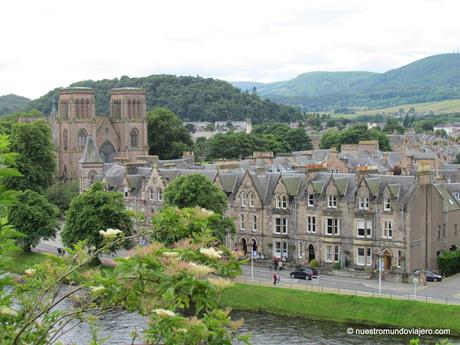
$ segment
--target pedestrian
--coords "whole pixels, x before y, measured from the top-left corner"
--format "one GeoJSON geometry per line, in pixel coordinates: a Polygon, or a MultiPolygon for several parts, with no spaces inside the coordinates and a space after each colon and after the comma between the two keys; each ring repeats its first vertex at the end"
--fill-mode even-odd
{"type": "Polygon", "coordinates": [[[278,277],[276,277],[278,285],[280,282],[280,274],[277,273],[276,276],[278,277]]]}
{"type": "Polygon", "coordinates": [[[275,272],[273,275],[273,285],[276,285],[277,281],[277,275],[275,272]]]}

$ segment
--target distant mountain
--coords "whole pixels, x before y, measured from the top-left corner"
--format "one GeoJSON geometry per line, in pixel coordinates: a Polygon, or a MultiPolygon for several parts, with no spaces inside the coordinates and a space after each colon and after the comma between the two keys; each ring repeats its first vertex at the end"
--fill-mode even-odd
{"type": "MultiPolygon", "coordinates": [[[[346,107],[355,108],[375,108],[393,106],[402,104],[435,101],[456,98],[460,98],[460,54],[441,54],[422,59],[397,69],[391,70],[385,73],[357,72],[313,72],[302,74],[291,80],[273,83],[263,84],[257,88],[258,94],[275,102],[298,106],[307,111],[330,110],[346,107]]],[[[249,86],[252,82],[246,82],[249,86]]]]}
{"type": "Polygon", "coordinates": [[[232,85],[238,88],[242,91],[252,91],[254,87],[257,89],[261,88],[267,85],[267,84],[259,82],[245,81],[238,81],[236,82],[231,82],[232,85]]]}
{"type": "Polygon", "coordinates": [[[30,101],[30,99],[20,96],[12,94],[1,96],[0,97],[0,115],[4,115],[12,113],[23,110],[26,108],[30,101]]]}
{"type": "MultiPolygon", "coordinates": [[[[147,106],[148,110],[156,106],[166,107],[185,120],[194,121],[241,120],[250,118],[255,122],[278,121],[288,122],[300,119],[302,115],[298,109],[289,106],[276,104],[255,94],[241,91],[225,81],[209,78],[168,75],[152,75],[147,77],[137,78],[131,78],[124,76],[118,79],[94,81],[90,80],[77,82],[69,86],[83,86],[95,88],[96,97],[96,114],[108,114],[109,110],[110,89],[121,87],[141,87],[146,90],[147,106]]],[[[28,105],[28,109],[36,108],[46,114],[50,113],[53,98],[57,96],[59,89],[54,89],[43,96],[33,101],[28,105]]]]}

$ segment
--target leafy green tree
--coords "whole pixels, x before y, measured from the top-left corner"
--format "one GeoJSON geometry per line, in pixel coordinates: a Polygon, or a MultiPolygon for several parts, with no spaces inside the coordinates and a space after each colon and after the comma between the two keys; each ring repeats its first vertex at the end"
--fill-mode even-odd
{"type": "Polygon", "coordinates": [[[334,128],[333,128],[326,130],[322,136],[320,142],[320,148],[323,149],[328,149],[332,147],[337,147],[340,143],[340,138],[339,131],[334,128]]]}
{"type": "Polygon", "coordinates": [[[235,233],[235,227],[233,219],[198,207],[192,208],[186,208],[180,209],[173,207],[165,207],[158,213],[154,215],[152,220],[154,231],[154,239],[169,246],[177,242],[187,238],[194,238],[211,236],[219,240],[220,243],[224,243],[226,236],[235,233]]]}
{"type": "Polygon", "coordinates": [[[203,161],[206,160],[207,139],[203,137],[198,137],[195,142],[194,145],[194,154],[195,158],[199,161],[203,161]]]}
{"type": "Polygon", "coordinates": [[[303,128],[298,128],[294,129],[291,129],[291,130],[287,132],[285,139],[289,145],[292,152],[293,151],[298,151],[309,150],[313,149],[313,146],[310,139],[303,128]]]}
{"type": "Polygon", "coordinates": [[[180,157],[183,151],[189,151],[193,146],[193,142],[189,133],[183,125],[182,121],[172,112],[165,108],[156,108],[147,114],[148,124],[149,153],[153,155],[158,155],[160,159],[172,159],[180,157]]]}
{"type": "Polygon", "coordinates": [[[340,132],[334,129],[330,129],[322,136],[320,144],[320,148],[329,148],[335,146],[339,151],[342,144],[357,144],[361,141],[366,140],[378,140],[379,144],[379,148],[384,151],[391,151],[391,147],[388,139],[384,133],[378,129],[374,128],[370,130],[367,129],[367,125],[363,124],[359,124],[346,129],[340,132]]]}
{"type": "Polygon", "coordinates": [[[48,188],[53,182],[55,173],[56,162],[51,137],[51,132],[47,122],[40,120],[28,123],[17,123],[13,125],[11,139],[11,151],[18,153],[16,160],[16,168],[23,176],[8,177],[5,181],[6,186],[11,189],[22,190],[30,189],[38,192],[42,192],[48,188]]]}
{"type": "Polygon", "coordinates": [[[405,131],[404,127],[400,124],[398,120],[394,118],[388,118],[385,126],[383,130],[386,133],[394,133],[403,134],[405,131]]]}
{"type": "Polygon", "coordinates": [[[59,208],[61,216],[67,211],[73,198],[79,194],[79,185],[78,180],[74,182],[68,182],[66,183],[62,182],[58,182],[49,187],[46,192],[46,196],[49,202],[55,205],[59,208]]]}
{"type": "Polygon", "coordinates": [[[129,213],[125,208],[122,194],[117,192],[106,191],[104,185],[100,182],[96,182],[91,186],[89,190],[79,195],[72,200],[69,208],[66,214],[66,223],[61,235],[64,244],[69,246],[74,245],[79,241],[86,240],[90,246],[100,248],[103,244],[103,240],[99,232],[111,228],[121,230],[125,236],[131,235],[133,231],[133,223],[129,213]]]}
{"type": "Polygon", "coordinates": [[[208,140],[207,145],[208,146],[207,153],[207,159],[233,159],[244,158],[249,156],[253,153],[254,149],[254,142],[248,134],[240,132],[233,132],[229,133],[220,133],[214,136],[208,140]]]}
{"type": "Polygon", "coordinates": [[[435,131],[435,136],[443,138],[448,138],[447,132],[443,129],[439,129],[435,131]]]}
{"type": "Polygon", "coordinates": [[[172,181],[166,188],[164,197],[167,205],[174,206],[181,208],[188,208],[197,206],[211,210],[218,213],[223,214],[227,206],[227,196],[205,176],[200,174],[191,174],[193,175],[181,176],[172,181]]]}
{"type": "Polygon", "coordinates": [[[9,221],[13,227],[25,236],[18,239],[18,244],[25,251],[29,251],[38,244],[41,239],[46,239],[54,238],[58,229],[57,218],[59,213],[58,208],[48,202],[44,196],[32,190],[28,190],[17,193],[17,200],[10,208],[8,214],[9,221]]]}

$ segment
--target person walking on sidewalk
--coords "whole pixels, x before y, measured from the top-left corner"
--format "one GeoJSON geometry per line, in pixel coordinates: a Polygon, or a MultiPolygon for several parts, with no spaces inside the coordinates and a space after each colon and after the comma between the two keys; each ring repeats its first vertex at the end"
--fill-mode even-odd
{"type": "Polygon", "coordinates": [[[277,273],[276,275],[276,279],[278,284],[280,283],[280,277],[281,279],[280,274],[277,273]]]}
{"type": "Polygon", "coordinates": [[[273,275],[273,285],[276,285],[277,283],[277,275],[275,272],[273,275]]]}

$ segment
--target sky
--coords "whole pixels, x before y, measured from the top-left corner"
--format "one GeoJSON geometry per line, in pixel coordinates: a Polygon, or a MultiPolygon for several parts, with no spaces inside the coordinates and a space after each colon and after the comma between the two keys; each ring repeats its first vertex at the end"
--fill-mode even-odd
{"type": "Polygon", "coordinates": [[[80,80],[112,78],[124,76],[138,77],[156,74],[197,75],[233,81],[246,80],[268,82],[290,79],[304,72],[315,71],[361,70],[383,72],[431,55],[460,50],[460,1],[456,0],[209,0],[110,0],[80,0],[76,1],[54,0],[1,0],[0,5],[0,95],[12,93],[35,99],[56,87],[63,87],[80,80]]]}

